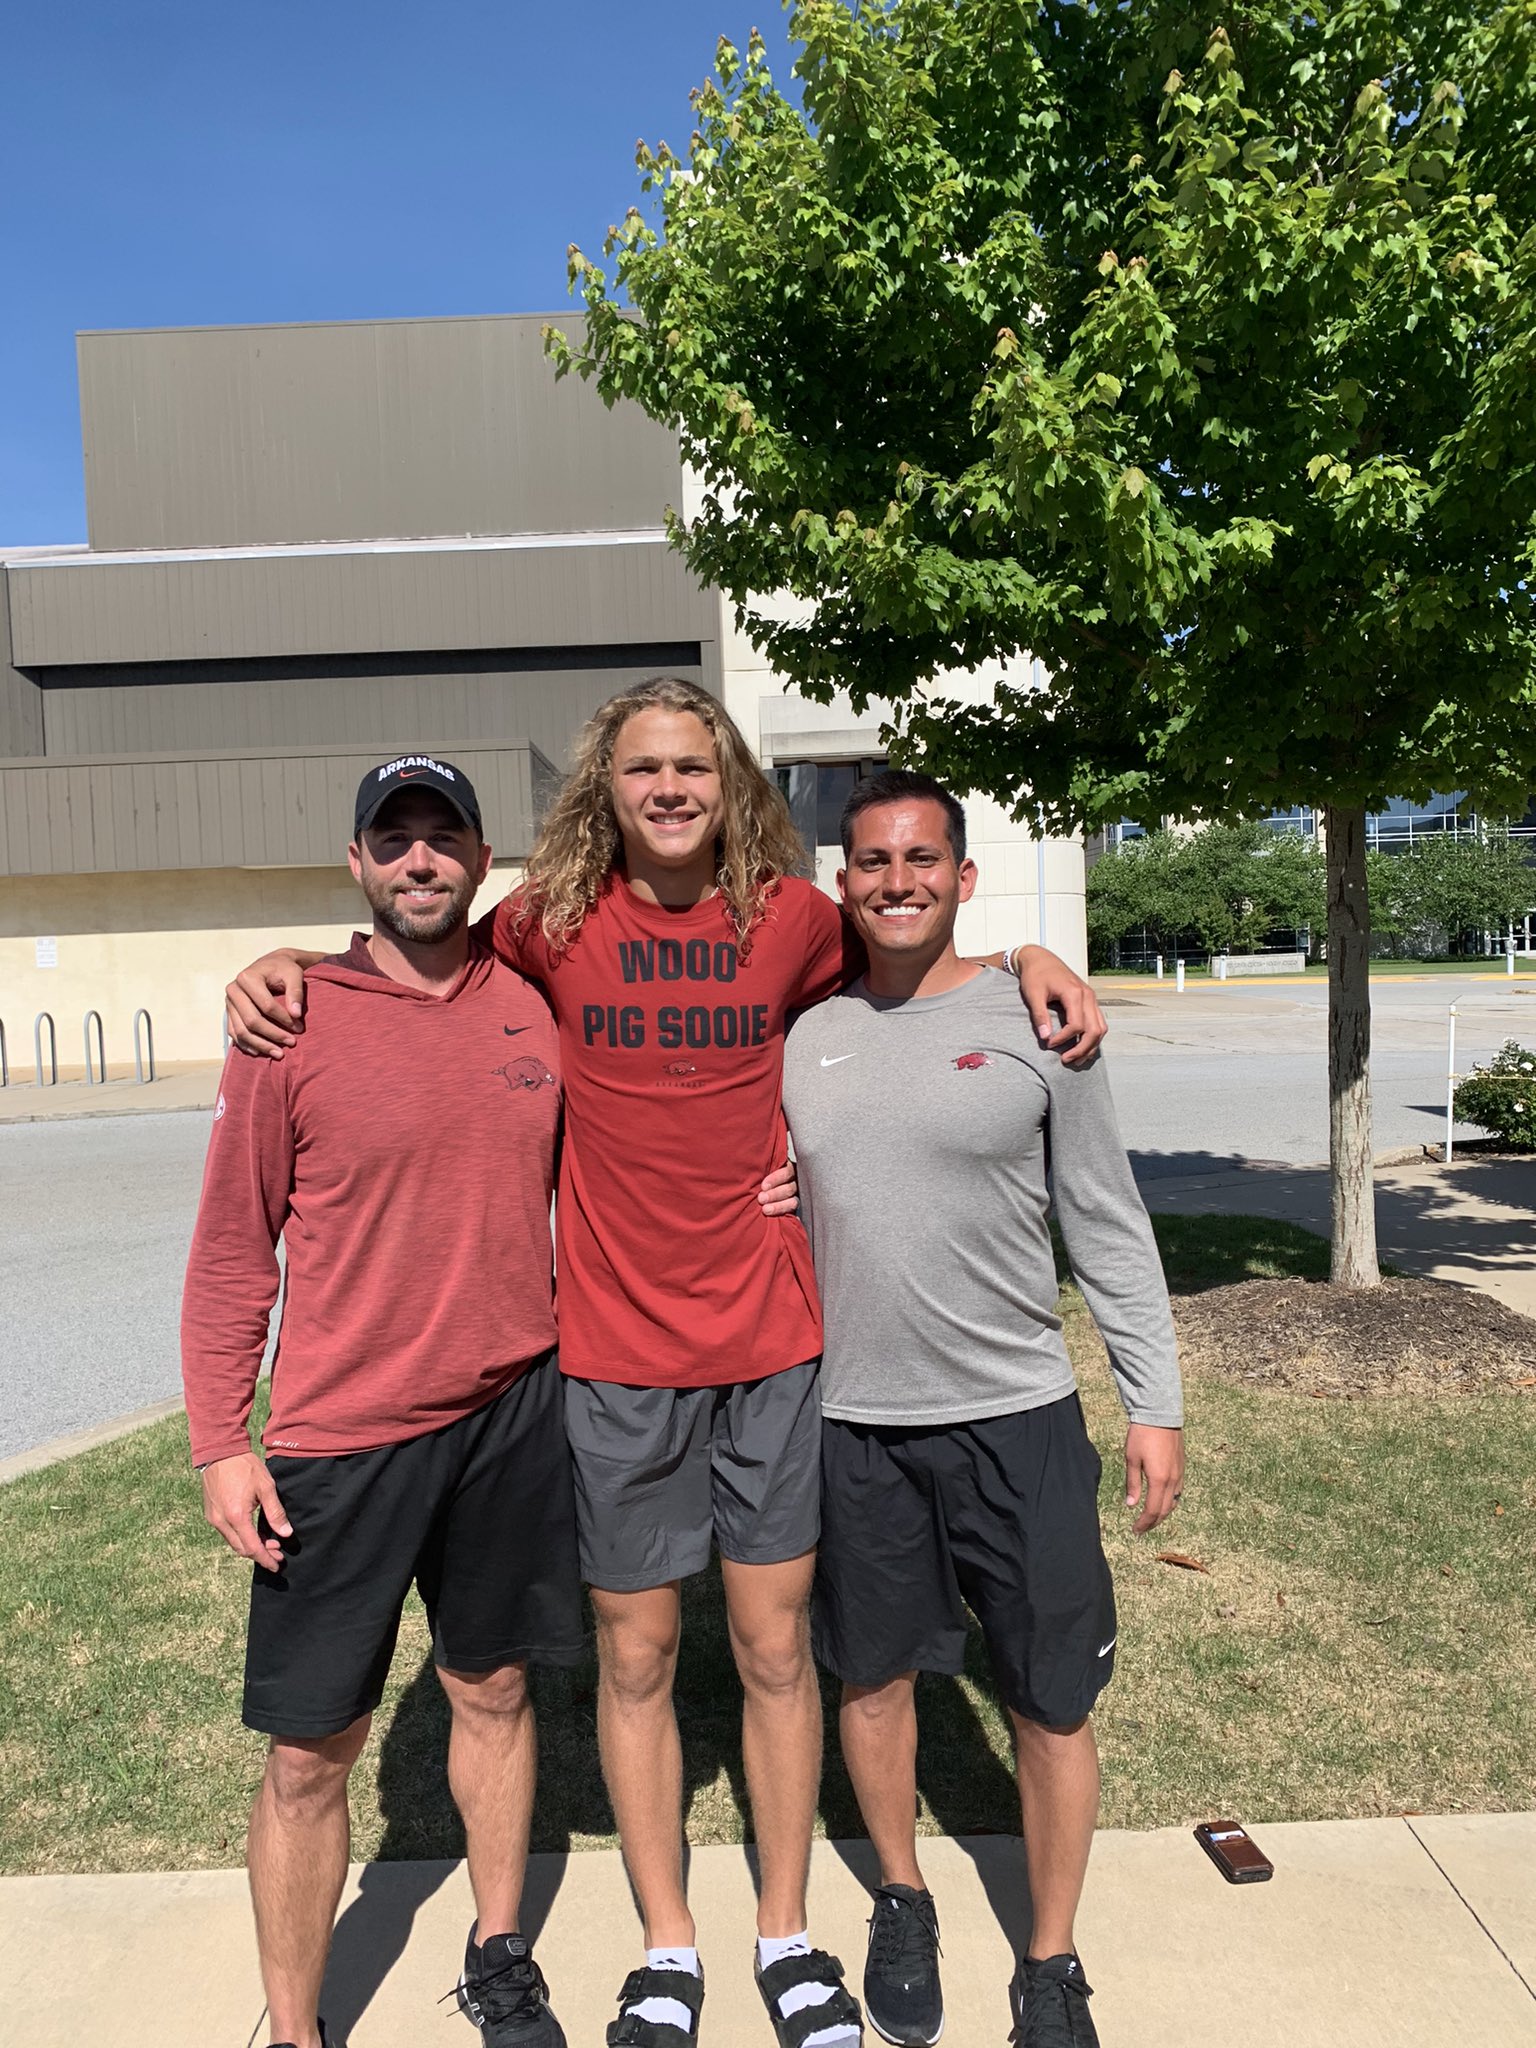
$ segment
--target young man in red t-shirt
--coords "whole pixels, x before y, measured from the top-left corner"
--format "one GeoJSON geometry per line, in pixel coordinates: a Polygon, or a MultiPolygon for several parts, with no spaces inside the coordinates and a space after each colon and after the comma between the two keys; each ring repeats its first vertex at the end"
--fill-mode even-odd
{"type": "MultiPolygon", "coordinates": [[[[681,1753],[671,1696],[680,1625],[680,1582],[719,1548],[734,1652],[744,1689],[743,1751],[760,1861],[758,1977],[777,2034],[815,2048],[853,2041],[860,2021],[835,1960],[808,1944],[805,1889],[820,1765],[821,1720],[806,1619],[820,1511],[816,1377],[822,1327],[806,1237],[794,1216],[765,1220],[755,1199],[762,1177],[786,1156],[780,1085],[787,1018],[839,989],[863,964],[835,905],[795,872],[805,859],[785,804],[719,703],[695,685],[663,678],[611,700],[577,738],[575,770],[551,809],[522,886],[493,918],[497,954],[546,988],[560,1029],[568,1121],[557,1208],[560,1335],[582,1552],[599,1628],[599,1743],[624,1850],[645,1923],[648,1963],[625,1982],[612,2048],[681,2048],[696,2035],[702,1986],[681,1871],[681,1753]],[[825,2024],[806,2032],[806,2006],[825,2024]]],[[[269,955],[230,989],[234,1036],[253,1051],[291,1044],[300,1013],[299,956],[269,955]]],[[[1029,948],[1021,979],[1043,1035],[1087,1057],[1104,1032],[1091,992],[1054,956],[1029,948]],[[1050,1003],[1067,1005],[1068,1027],[1052,1031],[1050,1003]]]]}

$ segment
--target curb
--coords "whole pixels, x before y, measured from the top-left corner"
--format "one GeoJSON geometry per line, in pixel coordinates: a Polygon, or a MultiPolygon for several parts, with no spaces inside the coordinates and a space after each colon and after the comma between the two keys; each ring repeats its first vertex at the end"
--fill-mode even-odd
{"type": "Polygon", "coordinates": [[[41,1470],[144,1428],[184,1409],[184,1400],[178,1397],[142,1408],[127,1415],[82,1431],[59,1437],[0,1460],[0,1484],[4,1484],[37,1470],[41,1470]]]}
{"type": "Polygon", "coordinates": [[[31,1113],[10,1114],[0,1113],[0,1127],[84,1120],[123,1119],[146,1116],[206,1112],[216,1106],[213,1099],[206,1102],[166,1104],[146,1104],[141,1107],[127,1108],[116,1105],[31,1113]]]}
{"type": "MultiPolygon", "coordinates": [[[[1249,1159],[1221,1165],[1206,1172],[1183,1174],[1135,1174],[1136,1186],[1158,1186],[1176,1183],[1199,1184],[1221,1180],[1239,1182],[1259,1173],[1330,1173],[1329,1160],[1298,1162],[1263,1159],[1249,1159]]],[[[1373,1170],[1408,1164],[1442,1164],[1437,1148],[1423,1143],[1386,1150],[1372,1155],[1373,1170]]]]}
{"type": "MultiPolygon", "coordinates": [[[[1382,975],[1368,978],[1370,987],[1383,987],[1395,984],[1421,986],[1440,981],[1458,980],[1505,983],[1512,988],[1530,987],[1536,980],[1536,973],[1523,971],[1512,978],[1501,972],[1471,972],[1466,974],[1428,975],[1382,975]]],[[[1188,978],[1185,991],[1259,986],[1326,987],[1327,983],[1321,975],[1292,974],[1255,976],[1235,976],[1224,979],[1188,978]]],[[[1175,984],[1172,975],[1159,980],[1153,975],[1105,982],[1109,988],[1166,989],[1174,992],[1175,984]]],[[[1089,976],[1090,986],[1098,988],[1097,977],[1089,976]]]]}

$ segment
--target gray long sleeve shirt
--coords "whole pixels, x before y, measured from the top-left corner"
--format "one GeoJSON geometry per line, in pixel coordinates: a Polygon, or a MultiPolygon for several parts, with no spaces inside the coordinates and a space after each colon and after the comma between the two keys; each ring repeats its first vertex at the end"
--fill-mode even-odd
{"type": "Polygon", "coordinates": [[[823,1413],[834,1419],[889,1426],[942,1426],[1045,1405],[1074,1391],[1075,1382],[1055,1308],[1058,1290],[1047,1217],[1052,1195],[1071,1267],[1103,1336],[1129,1419],[1174,1428],[1183,1422],[1175,1337],[1160,1259],[1118,1130],[1102,1060],[1080,1072],[1040,1049],[1013,977],[984,968],[972,981],[939,995],[902,1000],[873,997],[860,982],[800,1017],[786,1041],[784,1096],[824,1310],[823,1413]]]}

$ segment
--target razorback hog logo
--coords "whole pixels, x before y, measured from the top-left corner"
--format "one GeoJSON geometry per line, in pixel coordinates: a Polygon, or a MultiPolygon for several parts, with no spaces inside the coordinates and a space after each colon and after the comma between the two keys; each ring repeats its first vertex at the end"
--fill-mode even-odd
{"type": "Polygon", "coordinates": [[[992,1061],[984,1052],[974,1051],[956,1057],[953,1064],[956,1069],[962,1071],[973,1071],[992,1066],[992,1061]]]}
{"type": "Polygon", "coordinates": [[[685,1060],[677,1060],[665,1064],[662,1070],[664,1074],[674,1077],[684,1077],[696,1074],[698,1070],[693,1062],[685,1060]]]}
{"type": "Polygon", "coordinates": [[[509,1090],[515,1093],[519,1090],[536,1090],[545,1086],[556,1087],[555,1076],[541,1060],[533,1056],[523,1056],[508,1062],[491,1071],[504,1079],[509,1090]]]}

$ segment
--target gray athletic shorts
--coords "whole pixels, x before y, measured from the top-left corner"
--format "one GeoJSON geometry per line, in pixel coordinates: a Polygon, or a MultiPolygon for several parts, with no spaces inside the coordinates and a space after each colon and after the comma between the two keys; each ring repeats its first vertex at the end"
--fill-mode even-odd
{"type": "Polygon", "coordinates": [[[817,1360],[754,1381],[693,1389],[647,1387],[566,1377],[566,1424],[574,1463],[580,1560],[583,1580],[604,1591],[649,1590],[697,1572],[708,1564],[712,1538],[723,1558],[742,1563],[780,1563],[814,1550],[819,1535],[821,1431],[817,1360]]]}

